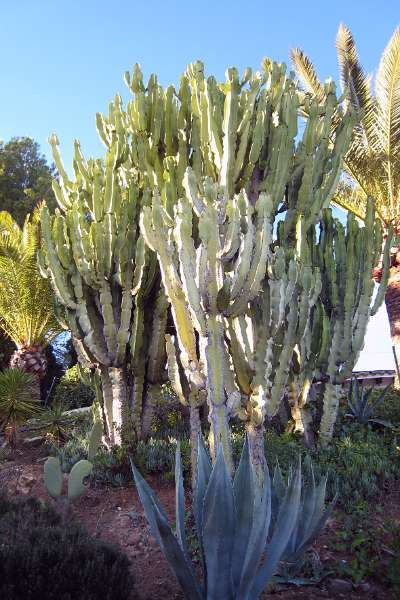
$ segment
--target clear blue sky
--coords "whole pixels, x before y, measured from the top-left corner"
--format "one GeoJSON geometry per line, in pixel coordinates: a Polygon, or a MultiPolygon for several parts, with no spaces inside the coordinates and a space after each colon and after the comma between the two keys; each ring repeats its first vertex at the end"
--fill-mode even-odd
{"type": "MultiPolygon", "coordinates": [[[[197,59],[204,60],[208,72],[222,78],[227,66],[235,65],[241,70],[247,66],[257,69],[265,55],[277,60],[288,61],[289,48],[298,46],[305,50],[316,66],[321,77],[338,77],[334,44],[336,32],[341,21],[353,31],[364,67],[369,72],[375,71],[380,56],[394,29],[400,22],[400,0],[335,0],[327,2],[318,1],[222,0],[192,2],[172,0],[135,1],[129,0],[0,0],[0,53],[2,57],[0,105],[0,139],[5,141],[14,136],[30,136],[39,142],[44,153],[50,157],[47,144],[48,135],[54,131],[59,137],[66,167],[70,170],[73,140],[79,137],[85,155],[101,155],[103,151],[95,129],[94,119],[96,111],[106,112],[109,101],[117,91],[128,98],[122,76],[136,62],[140,63],[146,77],[156,71],[162,84],[176,83],[187,63],[197,59]]],[[[386,341],[378,347],[387,351],[386,341]]]]}

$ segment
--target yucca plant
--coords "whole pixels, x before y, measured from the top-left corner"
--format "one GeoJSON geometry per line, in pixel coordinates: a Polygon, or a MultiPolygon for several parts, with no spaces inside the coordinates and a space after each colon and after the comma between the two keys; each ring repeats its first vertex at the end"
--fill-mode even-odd
{"type": "MultiPolygon", "coordinates": [[[[303,483],[299,510],[297,514],[297,520],[287,545],[282,554],[279,570],[280,580],[293,581],[305,581],[297,578],[304,564],[306,552],[310,550],[312,545],[322,532],[332,512],[337,500],[337,493],[330,503],[326,504],[326,492],[328,475],[323,476],[316,485],[313,466],[310,461],[306,481],[303,483]]],[[[283,477],[279,464],[277,464],[272,482],[272,522],[276,522],[294,474],[290,471],[287,479],[283,477]]]]}
{"type": "Polygon", "coordinates": [[[18,440],[18,433],[20,426],[30,418],[40,413],[41,408],[37,401],[32,398],[32,387],[34,383],[34,376],[19,369],[7,369],[0,373],[0,430],[3,430],[6,438],[12,448],[15,448],[18,440]]]}
{"type": "MultiPolygon", "coordinates": [[[[343,163],[346,175],[342,180],[334,199],[335,203],[364,220],[366,212],[367,198],[372,196],[375,200],[377,213],[385,227],[386,235],[391,227],[398,238],[391,252],[391,266],[385,300],[390,324],[393,349],[399,377],[400,347],[400,288],[398,282],[400,267],[400,247],[399,243],[400,227],[400,26],[396,29],[381,57],[380,64],[375,77],[375,95],[371,91],[371,78],[366,75],[360,63],[354,39],[349,29],[341,24],[337,33],[336,43],[342,87],[345,94],[344,106],[355,110],[359,117],[359,122],[354,129],[352,142],[343,163]]],[[[317,76],[315,68],[309,58],[299,49],[293,49],[291,54],[294,67],[306,90],[312,94],[323,103],[325,96],[324,88],[317,76]]],[[[382,276],[382,269],[378,268],[375,272],[377,282],[382,276]]]]}
{"type": "Polygon", "coordinates": [[[10,366],[31,373],[36,379],[32,378],[32,385],[39,396],[39,381],[45,374],[47,363],[45,356],[45,346],[62,330],[55,317],[54,298],[49,282],[41,277],[37,264],[36,255],[40,239],[39,234],[39,214],[37,209],[31,217],[27,217],[22,230],[8,212],[0,211],[0,330],[18,346],[10,360],[10,366]]]}
{"type": "Polygon", "coordinates": [[[271,482],[266,465],[262,487],[251,463],[248,443],[246,439],[234,480],[230,477],[222,449],[218,451],[216,462],[212,465],[201,437],[198,447],[197,475],[193,503],[193,510],[198,540],[203,561],[203,582],[197,579],[189,557],[185,528],[185,505],[180,448],[178,443],[176,454],[175,476],[176,488],[176,537],[173,533],[163,508],[132,462],[133,473],[139,494],[150,528],[187,598],[191,600],[256,600],[277,571],[279,561],[289,541],[298,519],[301,501],[301,463],[294,471],[276,516],[273,530],[270,535],[271,513],[271,482]]]}
{"type": "Polygon", "coordinates": [[[375,418],[374,414],[379,405],[381,405],[385,398],[387,392],[391,385],[386,386],[376,399],[372,401],[371,396],[374,390],[373,386],[367,390],[364,389],[363,381],[360,386],[358,380],[355,376],[350,383],[348,393],[348,406],[351,412],[346,414],[346,417],[354,419],[359,423],[363,425],[370,423],[374,423],[385,426],[391,427],[391,424],[387,421],[375,418]]]}

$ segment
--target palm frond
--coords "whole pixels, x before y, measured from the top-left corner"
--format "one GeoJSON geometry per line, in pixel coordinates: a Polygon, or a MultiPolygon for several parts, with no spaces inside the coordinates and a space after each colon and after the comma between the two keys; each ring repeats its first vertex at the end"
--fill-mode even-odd
{"type": "Polygon", "coordinates": [[[300,48],[290,49],[290,54],[293,67],[297,75],[304,86],[306,91],[311,93],[317,98],[318,102],[323,102],[326,96],[324,88],[318,77],[314,66],[311,61],[300,48]]]}
{"type": "Polygon", "coordinates": [[[21,230],[8,214],[0,213],[0,329],[19,346],[25,343],[29,345],[48,342],[58,334],[61,330],[55,315],[54,297],[48,280],[42,279],[37,265],[36,254],[38,243],[38,221],[28,219],[21,230]]]}
{"type": "Polygon", "coordinates": [[[375,81],[375,91],[377,107],[377,128],[379,139],[379,145],[385,155],[387,183],[389,194],[389,201],[393,212],[399,213],[400,193],[399,187],[400,183],[400,65],[400,29],[398,26],[383,53],[375,81]]]}
{"type": "Polygon", "coordinates": [[[367,197],[362,188],[347,178],[342,178],[339,184],[335,194],[332,199],[332,203],[340,207],[341,208],[351,212],[361,219],[365,218],[367,203],[367,197]]]}
{"type": "Polygon", "coordinates": [[[359,60],[353,36],[351,32],[345,25],[341,24],[337,33],[336,42],[340,74],[340,78],[343,92],[348,94],[348,99],[353,108],[358,112],[366,112],[370,107],[372,101],[370,89],[370,83],[368,78],[365,74],[359,60]]]}

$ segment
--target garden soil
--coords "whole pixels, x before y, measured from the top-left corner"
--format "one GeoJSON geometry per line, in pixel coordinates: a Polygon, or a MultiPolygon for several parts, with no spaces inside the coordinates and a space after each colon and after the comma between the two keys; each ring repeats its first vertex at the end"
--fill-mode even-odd
{"type": "MultiPolygon", "coordinates": [[[[73,517],[86,527],[91,534],[111,543],[120,545],[130,559],[138,591],[142,600],[182,600],[183,596],[178,585],[147,526],[136,490],[133,486],[126,488],[108,488],[91,486],[87,493],[74,503],[72,510],[73,517]]],[[[262,600],[273,598],[277,600],[340,600],[396,600],[390,591],[378,580],[367,581],[355,587],[348,580],[327,578],[319,586],[292,587],[262,595],[262,600]]],[[[30,495],[49,501],[43,482],[43,464],[45,457],[45,450],[40,447],[17,452],[14,460],[0,463],[0,487],[4,486],[11,496],[25,496],[30,495]]],[[[334,538],[337,525],[334,516],[330,521],[325,532],[316,545],[316,549],[327,571],[340,560],[351,560],[351,556],[344,556],[329,549],[329,540],[334,538]]],[[[149,481],[172,521],[174,517],[174,489],[172,484],[164,481],[161,477],[151,477],[149,481]]],[[[385,495],[385,519],[389,516],[399,517],[400,490],[394,490],[385,495]]]]}

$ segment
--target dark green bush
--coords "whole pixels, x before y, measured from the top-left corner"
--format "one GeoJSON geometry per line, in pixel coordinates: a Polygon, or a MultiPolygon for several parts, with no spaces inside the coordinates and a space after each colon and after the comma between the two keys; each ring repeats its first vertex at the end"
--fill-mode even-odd
{"type": "Polygon", "coordinates": [[[69,410],[88,406],[91,406],[95,397],[95,393],[92,387],[83,383],[79,375],[77,365],[67,370],[61,378],[56,387],[52,401],[60,403],[67,406],[69,410]]]}
{"type": "Polygon", "coordinates": [[[138,597],[134,590],[134,583],[129,568],[129,560],[120,550],[92,537],[80,525],[70,522],[64,523],[60,515],[51,508],[44,506],[36,499],[10,500],[0,495],[0,598],[8,600],[132,600],[138,597]]]}

